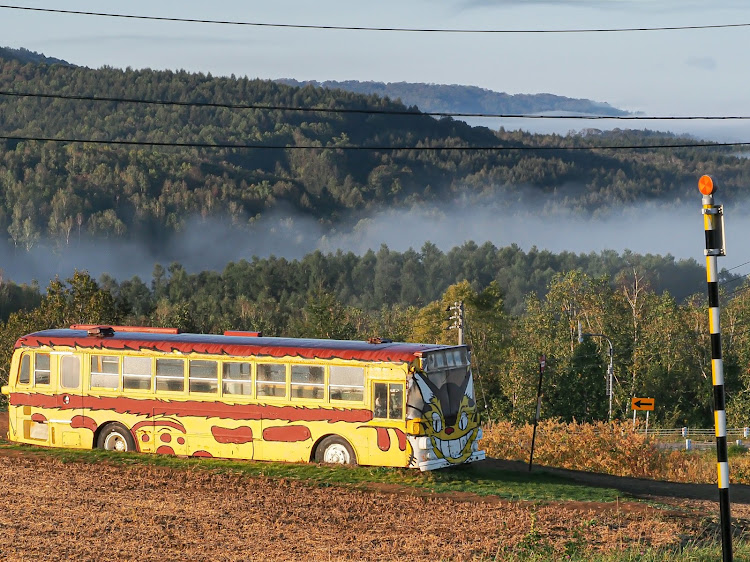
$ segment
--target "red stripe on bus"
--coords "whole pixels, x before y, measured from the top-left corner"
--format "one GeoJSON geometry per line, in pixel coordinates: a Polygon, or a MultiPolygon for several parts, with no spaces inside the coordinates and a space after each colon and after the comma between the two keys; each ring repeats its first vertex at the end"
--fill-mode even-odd
{"type": "Polygon", "coordinates": [[[388,429],[381,427],[377,427],[377,442],[378,446],[381,451],[388,451],[391,445],[390,442],[390,437],[388,433],[388,429]]]}
{"type": "Polygon", "coordinates": [[[406,434],[402,431],[394,428],[394,431],[396,435],[398,440],[399,448],[402,452],[406,450],[407,440],[406,434]]]}
{"type": "Polygon", "coordinates": [[[211,426],[211,432],[217,442],[222,443],[242,444],[254,441],[253,440],[253,435],[252,428],[247,426],[242,426],[234,429],[230,428],[225,428],[217,426],[211,426]]]}
{"type": "Polygon", "coordinates": [[[28,406],[46,408],[58,408],[62,410],[85,409],[96,411],[110,411],[122,414],[153,416],[191,416],[208,418],[212,417],[236,420],[273,420],[312,422],[316,421],[360,423],[370,421],[373,416],[371,411],[364,409],[337,409],[249,404],[226,404],[218,401],[204,402],[192,400],[180,401],[157,399],[138,399],[122,397],[70,396],[69,404],[62,404],[58,396],[33,393],[11,393],[10,404],[14,406],[28,406]]]}
{"type": "Polygon", "coordinates": [[[278,427],[271,427],[264,429],[262,434],[265,441],[288,442],[293,442],[304,441],[311,438],[310,430],[305,426],[280,426],[278,427]]]}
{"type": "Polygon", "coordinates": [[[88,429],[95,433],[98,426],[95,420],[89,417],[80,415],[76,415],[71,418],[71,428],[77,429],[82,428],[88,429]]]}

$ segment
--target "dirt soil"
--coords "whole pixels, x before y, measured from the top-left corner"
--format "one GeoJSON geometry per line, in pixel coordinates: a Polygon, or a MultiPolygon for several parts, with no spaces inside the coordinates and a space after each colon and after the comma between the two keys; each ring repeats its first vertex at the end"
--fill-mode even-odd
{"type": "MultiPolygon", "coordinates": [[[[0,449],[0,480],[5,484],[0,513],[0,559],[12,561],[62,560],[215,561],[266,560],[483,560],[544,543],[561,554],[571,547],[603,552],[635,545],[675,545],[715,534],[718,512],[716,487],[698,487],[546,469],[586,484],[616,487],[663,505],[634,501],[607,504],[588,502],[539,503],[510,501],[467,494],[434,494],[396,486],[374,485],[368,489],[312,486],[292,480],[254,478],[201,470],[175,470],[161,467],[66,464],[54,458],[0,449]]],[[[742,533],[750,518],[749,491],[732,487],[732,513],[742,533]]],[[[527,471],[526,464],[487,460],[502,469],[527,471]]],[[[5,435],[4,420],[0,415],[0,435],[5,435]]]]}

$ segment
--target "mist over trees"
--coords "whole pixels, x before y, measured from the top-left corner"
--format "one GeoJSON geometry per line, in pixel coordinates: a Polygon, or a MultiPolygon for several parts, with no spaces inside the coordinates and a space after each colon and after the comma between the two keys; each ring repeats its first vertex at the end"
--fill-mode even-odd
{"type": "Polygon", "coordinates": [[[215,217],[237,224],[247,224],[282,205],[331,227],[348,215],[378,209],[453,201],[458,195],[470,201],[493,195],[512,203],[531,200],[541,215],[553,207],[591,214],[638,201],[677,202],[694,195],[695,178],[708,170],[722,178],[722,193],[726,200],[745,195],[750,177],[750,161],[736,157],[727,148],[588,150],[595,145],[624,146],[683,143],[685,139],[655,132],[587,130],[565,137],[490,130],[447,118],[437,119],[419,113],[418,109],[382,97],[308,86],[294,87],[270,81],[179,72],[106,68],[94,69],[5,58],[0,54],[0,130],[6,136],[154,142],[254,145],[262,148],[140,147],[10,140],[0,141],[0,230],[15,249],[26,252],[47,237],[63,245],[83,236],[158,241],[184,228],[190,216],[215,217]],[[254,105],[254,109],[28,97],[13,92],[206,104],[254,105]],[[399,111],[410,115],[264,109],[269,107],[399,111]],[[493,150],[480,147],[516,147],[524,150],[493,150]],[[555,147],[574,147],[578,150],[543,150],[555,147]],[[477,149],[445,150],[469,146],[477,149]]]}

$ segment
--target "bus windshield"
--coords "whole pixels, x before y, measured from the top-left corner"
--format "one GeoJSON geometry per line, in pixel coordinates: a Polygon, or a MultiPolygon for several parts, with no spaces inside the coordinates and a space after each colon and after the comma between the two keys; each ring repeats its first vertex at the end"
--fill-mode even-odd
{"type": "MultiPolygon", "coordinates": [[[[430,392],[426,392],[418,385],[412,385],[408,396],[409,414],[410,419],[423,417],[427,404],[432,400],[440,405],[440,410],[448,423],[456,418],[461,406],[462,402],[467,395],[467,390],[471,377],[471,372],[469,368],[464,366],[440,371],[426,375],[425,379],[430,392]]],[[[471,393],[468,397],[473,406],[474,401],[473,390],[468,388],[471,393]]]]}

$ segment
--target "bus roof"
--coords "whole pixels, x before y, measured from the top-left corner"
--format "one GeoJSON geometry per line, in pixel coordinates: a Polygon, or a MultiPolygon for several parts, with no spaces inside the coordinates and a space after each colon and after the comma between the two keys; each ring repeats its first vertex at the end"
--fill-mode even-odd
{"type": "Polygon", "coordinates": [[[145,350],[167,352],[197,353],[238,357],[251,356],[280,357],[296,357],[308,359],[342,359],[366,361],[410,362],[427,352],[455,347],[435,344],[405,343],[394,342],[372,343],[363,341],[215,335],[211,334],[143,332],[119,330],[115,329],[112,336],[92,336],[87,329],[54,329],[40,331],[23,336],[16,341],[15,347],[59,346],[109,350],[145,350]]]}

